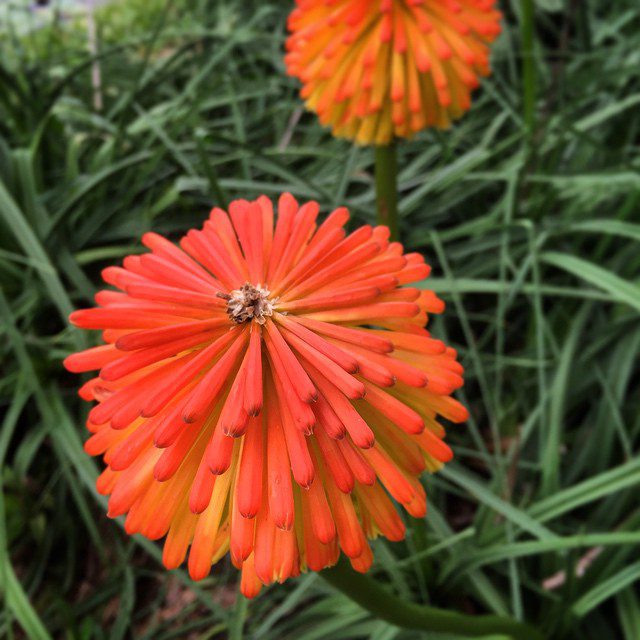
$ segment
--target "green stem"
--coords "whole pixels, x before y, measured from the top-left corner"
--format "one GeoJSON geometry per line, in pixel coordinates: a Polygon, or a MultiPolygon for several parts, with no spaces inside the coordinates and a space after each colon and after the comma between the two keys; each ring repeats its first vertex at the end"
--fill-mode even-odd
{"type": "Polygon", "coordinates": [[[379,224],[388,226],[391,232],[391,240],[395,241],[399,239],[398,210],[397,175],[397,166],[396,143],[392,142],[387,145],[375,147],[375,171],[377,218],[379,224]]]}
{"type": "Polygon", "coordinates": [[[494,615],[471,616],[405,601],[393,595],[373,579],[353,571],[346,560],[341,560],[337,565],[320,573],[325,580],[375,616],[401,628],[434,632],[451,633],[469,637],[480,637],[493,634],[501,634],[517,640],[544,640],[542,634],[528,625],[515,620],[494,615]]]}
{"type": "Polygon", "coordinates": [[[537,88],[537,82],[534,47],[535,43],[535,0],[522,0],[522,21],[521,26],[522,48],[523,102],[523,112],[524,122],[529,140],[531,140],[535,127],[537,88]]]}

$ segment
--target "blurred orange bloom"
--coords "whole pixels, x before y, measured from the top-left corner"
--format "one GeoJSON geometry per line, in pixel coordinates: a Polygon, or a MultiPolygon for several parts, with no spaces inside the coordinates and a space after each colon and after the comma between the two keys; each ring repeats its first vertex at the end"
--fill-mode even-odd
{"type": "Polygon", "coordinates": [[[102,278],[118,290],[101,290],[96,296],[97,307],[74,312],[70,319],[78,328],[102,330],[105,344],[67,357],[64,364],[71,372],[100,371],[80,389],[81,398],[98,403],[89,412],[87,453],[103,456],[107,466],[97,482],[99,493],[110,494],[108,516],[127,514],[125,529],[157,540],[166,535],[163,558],[167,569],[180,566],[187,554],[190,576],[201,580],[229,549],[234,566],[242,569],[242,592],[253,597],[262,585],[284,580],[307,569],[320,570],[337,562],[341,549],[358,571],[366,571],[373,560],[367,539],[381,534],[391,540],[403,539],[405,528],[389,496],[418,518],[426,515],[425,493],[418,477],[423,470],[433,471],[452,457],[438,416],[457,422],[467,419],[467,410],[449,395],[464,382],[455,352],[424,330],[428,314],[442,312],[444,305],[431,291],[402,286],[428,277],[429,269],[419,254],[404,254],[401,244],[389,242],[388,228],[364,226],[346,235],[347,209],[339,208],[317,226],[318,203],[299,204],[286,193],[279,200],[276,220],[270,199],[231,202],[228,213],[215,207],[201,230],[190,230],[177,246],[153,232],[141,239],[150,252],[125,258],[123,266],[105,268],[102,278]]]}
{"type": "Polygon", "coordinates": [[[395,136],[409,137],[426,127],[444,128],[470,108],[470,92],[479,85],[478,77],[489,74],[489,44],[500,32],[501,13],[495,9],[496,0],[297,0],[297,8],[290,14],[286,62],[288,73],[300,79],[303,85],[301,94],[308,108],[316,112],[322,124],[330,126],[335,135],[355,140],[362,144],[388,144],[395,136]]]}

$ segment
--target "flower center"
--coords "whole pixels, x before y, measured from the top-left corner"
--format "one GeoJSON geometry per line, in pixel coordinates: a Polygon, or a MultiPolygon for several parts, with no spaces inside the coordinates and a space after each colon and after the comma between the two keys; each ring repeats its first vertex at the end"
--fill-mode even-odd
{"type": "Polygon", "coordinates": [[[241,324],[249,321],[254,320],[260,324],[264,324],[267,316],[272,316],[274,304],[277,302],[277,298],[273,300],[269,299],[270,291],[259,284],[256,287],[246,282],[240,289],[233,290],[229,293],[218,293],[217,296],[223,299],[227,300],[227,313],[232,321],[237,324],[241,324]]]}

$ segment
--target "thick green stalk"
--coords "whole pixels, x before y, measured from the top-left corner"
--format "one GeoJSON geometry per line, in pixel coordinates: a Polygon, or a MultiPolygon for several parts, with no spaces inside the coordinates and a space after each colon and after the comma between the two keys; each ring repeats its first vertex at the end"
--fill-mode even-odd
{"type": "Polygon", "coordinates": [[[479,637],[500,634],[510,637],[514,640],[544,640],[543,635],[532,627],[513,619],[492,615],[472,616],[408,602],[395,596],[371,578],[356,572],[350,567],[347,561],[341,560],[337,565],[320,573],[325,580],[375,616],[399,627],[407,629],[456,634],[468,637],[479,637]]]}
{"type": "Polygon", "coordinates": [[[399,240],[398,207],[397,176],[397,166],[396,143],[392,141],[389,145],[375,146],[375,173],[376,191],[377,219],[379,224],[388,226],[391,232],[391,241],[399,240]]]}

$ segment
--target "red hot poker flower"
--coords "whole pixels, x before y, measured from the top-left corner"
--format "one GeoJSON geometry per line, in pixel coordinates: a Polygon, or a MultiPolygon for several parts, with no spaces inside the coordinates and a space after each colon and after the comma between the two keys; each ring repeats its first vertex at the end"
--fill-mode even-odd
{"type": "Polygon", "coordinates": [[[102,330],[105,344],[67,357],[64,364],[72,372],[100,371],[80,389],[81,398],[98,401],[88,414],[86,452],[103,456],[106,466],[96,485],[101,493],[109,496],[109,517],[126,514],[126,530],[156,540],[166,535],[163,558],[166,568],[177,568],[187,556],[190,576],[201,580],[229,550],[233,564],[242,570],[242,592],[250,598],[265,584],[283,580],[307,569],[320,570],[337,562],[341,549],[358,571],[367,571],[373,559],[367,538],[403,539],[405,528],[390,498],[416,517],[425,516],[427,499],[418,477],[425,470],[434,471],[451,458],[439,416],[455,422],[465,421],[468,412],[449,394],[464,383],[455,352],[424,330],[428,314],[442,312],[444,305],[432,292],[403,286],[428,277],[429,269],[419,254],[404,254],[401,244],[388,241],[388,228],[365,226],[348,235],[343,228],[349,216],[341,207],[317,225],[318,205],[312,201],[301,206],[287,193],[279,200],[276,220],[270,199],[231,202],[228,213],[215,207],[201,230],[190,230],[177,246],[153,232],[142,236],[149,253],[126,257],[122,267],[106,267],[102,278],[120,291],[104,290],[96,294],[97,307],[73,312],[71,322],[80,328],[102,330]]]}
{"type": "Polygon", "coordinates": [[[408,137],[427,127],[446,127],[471,107],[471,93],[479,84],[478,78],[489,73],[489,44],[499,35],[501,14],[495,9],[496,0],[297,0],[297,6],[290,16],[286,63],[288,73],[302,81],[302,96],[309,108],[317,113],[322,124],[331,126],[335,135],[355,140],[362,144],[388,144],[395,136],[408,137]]]}

